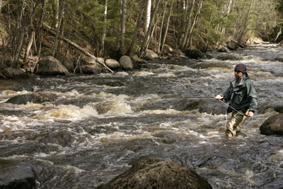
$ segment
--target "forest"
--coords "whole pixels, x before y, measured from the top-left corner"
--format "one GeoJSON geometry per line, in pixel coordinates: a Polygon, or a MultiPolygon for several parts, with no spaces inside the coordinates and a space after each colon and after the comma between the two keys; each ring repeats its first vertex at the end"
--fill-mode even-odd
{"type": "MultiPolygon", "coordinates": [[[[60,61],[67,70],[61,67],[61,73],[95,73],[107,70],[113,72],[112,70],[121,67],[117,61],[124,55],[130,56],[134,62],[141,62],[143,58],[149,59],[153,57],[184,56],[195,58],[208,51],[215,50],[235,49],[260,40],[275,42],[279,42],[281,38],[281,24],[282,1],[274,0],[162,0],[122,0],[118,1],[104,0],[86,0],[82,1],[76,0],[1,0],[0,6],[1,10],[0,21],[1,68],[20,68],[26,72],[40,72],[36,67],[40,59],[48,56],[47,62],[51,62],[50,57],[60,61]]],[[[0,77],[9,78],[22,73],[18,70],[9,69],[8,74],[4,71],[0,72],[0,77]]],[[[134,66],[126,64],[123,68],[131,68],[134,66]]]]}

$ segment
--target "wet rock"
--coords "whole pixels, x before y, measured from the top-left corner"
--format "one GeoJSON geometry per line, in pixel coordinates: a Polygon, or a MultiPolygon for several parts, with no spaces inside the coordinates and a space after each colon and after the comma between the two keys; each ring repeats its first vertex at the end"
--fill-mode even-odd
{"type": "Polygon", "coordinates": [[[224,62],[199,62],[201,63],[196,63],[191,65],[190,67],[199,69],[214,68],[212,67],[219,68],[227,68],[232,69],[232,68],[231,64],[228,64],[224,62]]]}
{"type": "Polygon", "coordinates": [[[165,44],[163,47],[162,52],[165,56],[166,55],[172,56],[172,55],[174,51],[174,49],[169,45],[165,44]]]}
{"type": "Polygon", "coordinates": [[[220,60],[242,60],[243,58],[239,55],[234,54],[230,53],[221,53],[223,54],[219,54],[216,58],[220,60]]]}
{"type": "Polygon", "coordinates": [[[107,102],[103,102],[96,105],[96,109],[99,115],[100,114],[104,114],[110,111],[115,104],[115,102],[113,101],[105,101],[107,102]]]}
{"type": "Polygon", "coordinates": [[[141,58],[136,55],[134,55],[131,57],[135,64],[136,62],[137,64],[140,63],[146,63],[146,61],[145,60],[141,58]]]}
{"type": "Polygon", "coordinates": [[[226,52],[227,53],[231,51],[227,48],[228,47],[222,46],[218,48],[217,51],[220,52],[226,52]]]}
{"type": "Polygon", "coordinates": [[[105,62],[105,63],[109,68],[113,69],[120,68],[121,67],[118,61],[114,59],[107,59],[105,62]]]}
{"type": "Polygon", "coordinates": [[[261,134],[270,135],[276,134],[281,135],[283,135],[283,113],[280,113],[280,114],[269,117],[260,127],[260,130],[261,134]]]}
{"type": "Polygon", "coordinates": [[[15,96],[9,99],[6,103],[19,104],[27,104],[28,102],[35,103],[39,103],[55,101],[57,97],[57,95],[53,93],[29,93],[31,94],[26,94],[15,96]]]}
{"type": "Polygon", "coordinates": [[[9,68],[5,68],[1,70],[0,71],[0,78],[8,79],[19,78],[23,78],[27,77],[27,75],[24,70],[20,69],[21,68],[17,68],[7,67],[9,68]]]}
{"type": "Polygon", "coordinates": [[[81,61],[82,64],[96,64],[97,62],[97,58],[95,57],[86,56],[82,56],[81,61]]]}
{"type": "Polygon", "coordinates": [[[145,54],[144,58],[148,60],[152,60],[158,58],[158,55],[153,51],[149,49],[147,49],[145,54]]]}
{"type": "Polygon", "coordinates": [[[217,114],[225,114],[227,109],[225,105],[213,99],[211,99],[207,98],[209,99],[184,99],[178,102],[180,103],[176,104],[176,109],[179,110],[194,110],[198,109],[200,113],[217,114]]]}
{"type": "Polygon", "coordinates": [[[239,45],[236,41],[232,40],[231,39],[228,43],[227,41],[227,48],[230,50],[236,50],[239,46],[239,45]]]}
{"type": "Polygon", "coordinates": [[[36,187],[36,177],[34,172],[31,166],[25,165],[15,161],[7,160],[1,160],[0,158],[0,188],[3,189],[35,189],[36,187]]]}
{"type": "Polygon", "coordinates": [[[275,105],[274,107],[274,110],[280,113],[283,113],[283,104],[279,105],[275,105]]]}
{"type": "Polygon", "coordinates": [[[69,146],[71,146],[77,139],[77,137],[73,135],[76,135],[70,131],[64,130],[60,130],[62,131],[56,131],[43,133],[40,135],[36,137],[36,141],[47,144],[48,143],[58,144],[64,147],[69,146]]]}
{"type": "Polygon", "coordinates": [[[189,58],[195,59],[199,59],[204,57],[204,52],[203,54],[200,50],[196,49],[188,49],[184,51],[185,55],[189,58]]]}
{"type": "Polygon", "coordinates": [[[65,75],[69,73],[68,71],[63,65],[60,61],[55,58],[51,56],[47,56],[40,59],[35,70],[36,75],[37,74],[44,75],[65,75]]]}
{"type": "Polygon", "coordinates": [[[133,63],[130,57],[128,56],[122,56],[119,60],[119,62],[123,69],[129,70],[133,69],[133,63]]]}
{"type": "Polygon", "coordinates": [[[271,104],[269,103],[265,103],[260,106],[259,107],[258,112],[261,113],[267,113],[265,112],[269,109],[271,109],[279,113],[283,113],[283,103],[279,102],[275,102],[277,103],[273,103],[271,104]]]}
{"type": "Polygon", "coordinates": [[[83,65],[82,64],[81,69],[84,74],[97,74],[102,72],[103,68],[100,64],[98,64],[94,63],[96,64],[89,64],[83,65]]]}
{"type": "Polygon", "coordinates": [[[146,157],[140,159],[133,163],[132,168],[118,176],[108,183],[100,186],[97,189],[144,189],[150,188],[167,189],[177,188],[190,189],[212,189],[209,183],[204,179],[195,173],[194,171],[181,166],[174,162],[169,160],[163,160],[155,158],[150,157],[146,157]]]}

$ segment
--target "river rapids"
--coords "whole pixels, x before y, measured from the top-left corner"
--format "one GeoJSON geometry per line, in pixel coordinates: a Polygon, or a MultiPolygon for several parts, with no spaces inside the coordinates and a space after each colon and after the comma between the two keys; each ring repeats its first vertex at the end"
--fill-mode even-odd
{"type": "Polygon", "coordinates": [[[140,157],[149,155],[172,160],[186,167],[191,168],[208,181],[214,189],[251,189],[255,188],[270,189],[278,189],[283,186],[283,138],[279,136],[267,136],[260,134],[259,126],[269,117],[277,113],[273,109],[268,109],[261,111],[247,121],[242,130],[244,134],[232,140],[226,138],[224,134],[225,128],[226,114],[217,114],[206,112],[201,113],[198,109],[188,110],[185,105],[187,100],[194,98],[207,98],[208,103],[215,100],[211,98],[224,92],[233,78],[233,66],[239,63],[245,63],[248,67],[249,74],[254,83],[258,96],[259,109],[266,105],[280,103],[283,98],[283,63],[275,59],[283,55],[283,48],[269,43],[235,51],[231,53],[211,53],[209,59],[193,60],[182,58],[157,60],[141,65],[141,69],[128,72],[118,72],[114,74],[103,73],[96,75],[78,75],[51,77],[45,77],[35,76],[29,79],[15,80],[0,80],[0,158],[27,162],[40,169],[37,181],[38,188],[47,189],[61,189],[93,188],[110,180],[130,168],[132,161],[140,157]],[[13,104],[5,102],[11,97],[32,92],[51,93],[57,96],[55,101],[41,103],[13,104]],[[236,60],[222,58],[227,55],[237,57],[236,60]]]}

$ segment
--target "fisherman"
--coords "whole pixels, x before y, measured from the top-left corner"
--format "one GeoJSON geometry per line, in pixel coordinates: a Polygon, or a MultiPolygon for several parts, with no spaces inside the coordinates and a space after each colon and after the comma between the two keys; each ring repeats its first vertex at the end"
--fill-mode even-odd
{"type": "Polygon", "coordinates": [[[215,98],[224,102],[229,102],[229,105],[227,111],[230,117],[227,121],[226,126],[226,136],[230,138],[231,137],[235,137],[239,133],[242,126],[247,117],[253,117],[257,106],[257,97],[255,89],[252,82],[249,77],[247,72],[247,68],[245,64],[237,64],[234,69],[234,74],[235,78],[230,84],[229,88],[225,91],[223,95],[217,95],[215,98]]]}

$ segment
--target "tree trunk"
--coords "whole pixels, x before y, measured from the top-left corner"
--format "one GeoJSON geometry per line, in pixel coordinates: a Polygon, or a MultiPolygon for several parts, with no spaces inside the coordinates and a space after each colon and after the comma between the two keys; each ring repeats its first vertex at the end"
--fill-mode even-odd
{"type": "Polygon", "coordinates": [[[242,40],[242,39],[245,33],[248,26],[250,14],[251,10],[255,0],[251,0],[249,6],[249,7],[245,15],[243,23],[242,21],[241,24],[240,30],[237,30],[236,35],[236,40],[240,45],[242,40]]]}
{"type": "Polygon", "coordinates": [[[169,13],[166,24],[166,26],[163,38],[161,45],[161,48],[160,49],[162,53],[163,49],[163,48],[166,40],[169,27],[170,23],[170,21],[173,9],[174,0],[171,0],[171,3],[169,13]]]}
{"type": "Polygon", "coordinates": [[[15,49],[13,53],[13,60],[15,61],[19,60],[20,54],[21,54],[24,41],[26,30],[26,26],[22,23],[23,21],[24,12],[26,7],[26,3],[24,0],[22,3],[22,6],[19,18],[18,19],[16,30],[17,31],[18,31],[14,37],[13,43],[12,44],[12,48],[15,49]]]}
{"type": "Polygon", "coordinates": [[[145,33],[147,33],[151,20],[151,14],[152,0],[147,0],[146,11],[145,27],[145,33]]]}
{"type": "Polygon", "coordinates": [[[192,3],[189,15],[187,21],[187,26],[185,30],[185,33],[183,34],[183,38],[181,38],[181,48],[184,49],[187,43],[188,37],[190,30],[190,29],[192,26],[192,18],[195,6],[195,0],[193,0],[192,3]]]}
{"type": "Polygon", "coordinates": [[[105,41],[107,29],[107,18],[108,4],[108,0],[105,0],[104,11],[104,19],[103,32],[102,36],[101,45],[102,50],[101,50],[104,57],[105,53],[105,41]]]}
{"type": "MultiPolygon", "coordinates": [[[[227,6],[226,4],[224,11],[223,12],[223,17],[228,17],[230,14],[233,2],[233,0],[228,0],[227,6]]],[[[220,29],[221,33],[225,34],[225,32],[226,28],[222,26],[220,26],[220,29]]]]}
{"type": "Polygon", "coordinates": [[[162,52],[161,51],[162,36],[163,32],[164,22],[166,14],[167,0],[164,4],[162,18],[161,22],[159,35],[158,42],[158,53],[162,52]]]}
{"type": "Polygon", "coordinates": [[[42,0],[41,9],[41,13],[38,25],[37,26],[37,30],[36,28],[37,34],[37,43],[36,43],[37,45],[35,46],[39,47],[37,49],[37,54],[39,57],[41,53],[42,37],[42,33],[43,21],[45,14],[46,0],[42,0]]]}
{"type": "MultiPolygon", "coordinates": [[[[59,35],[59,39],[64,41],[69,44],[73,47],[77,49],[84,54],[95,59],[97,58],[85,49],[80,46],[74,42],[64,37],[60,36],[59,35]]],[[[57,36],[57,32],[56,32],[49,26],[45,24],[44,23],[43,27],[45,30],[55,36],[57,36]]],[[[102,63],[99,61],[97,61],[97,63],[102,65],[103,66],[109,71],[112,73],[114,73],[108,66],[103,63],[102,63]]]]}
{"type": "Polygon", "coordinates": [[[133,51],[133,49],[137,41],[137,36],[139,28],[140,24],[141,26],[142,17],[144,16],[142,16],[144,13],[144,9],[140,11],[142,12],[140,13],[136,22],[136,27],[133,35],[131,41],[129,48],[127,52],[127,54],[131,56],[133,51]]]}
{"type": "Polygon", "coordinates": [[[64,11],[64,0],[59,0],[59,18],[57,23],[56,24],[57,27],[56,28],[57,31],[56,32],[55,45],[54,46],[52,55],[55,57],[56,54],[58,49],[59,43],[59,39],[63,28],[62,25],[63,27],[62,21],[63,23],[64,11]]]}
{"type": "Polygon", "coordinates": [[[126,26],[127,12],[127,8],[126,3],[127,5],[127,0],[121,0],[121,37],[120,50],[121,54],[124,54],[125,44],[125,40],[126,26]]]}
{"type": "Polygon", "coordinates": [[[29,42],[26,49],[24,61],[25,63],[28,56],[29,58],[29,56],[33,42],[33,41],[35,37],[35,33],[36,32],[32,31],[29,41],[29,42]]]}
{"type": "Polygon", "coordinates": [[[187,43],[189,43],[189,48],[191,48],[192,36],[193,31],[196,24],[202,8],[203,4],[203,0],[200,0],[199,3],[198,9],[193,21],[192,25],[189,32],[188,39],[187,43]]]}
{"type": "Polygon", "coordinates": [[[143,56],[145,52],[149,45],[151,38],[152,35],[156,24],[155,21],[156,20],[155,17],[156,17],[160,2],[161,2],[161,0],[157,0],[155,7],[152,14],[152,18],[149,26],[148,31],[146,34],[143,44],[140,51],[140,55],[143,56]]]}

